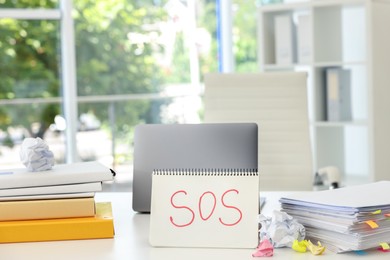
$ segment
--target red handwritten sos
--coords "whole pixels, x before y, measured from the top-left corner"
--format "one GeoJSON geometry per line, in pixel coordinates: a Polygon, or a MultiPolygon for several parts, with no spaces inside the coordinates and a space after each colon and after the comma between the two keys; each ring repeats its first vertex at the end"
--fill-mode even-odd
{"type": "MultiPolygon", "coordinates": [[[[213,214],[217,205],[217,198],[215,194],[210,191],[206,191],[199,197],[198,204],[198,209],[200,218],[204,221],[207,221],[213,214]],[[202,202],[208,198],[206,197],[210,197],[213,201],[213,205],[211,210],[208,214],[204,214],[202,207],[202,202]]],[[[180,190],[173,193],[170,199],[170,202],[173,207],[177,209],[182,209],[186,210],[190,213],[191,217],[188,222],[182,223],[177,223],[171,215],[170,217],[170,221],[174,226],[179,227],[183,227],[190,226],[194,222],[195,218],[195,214],[194,210],[189,207],[185,205],[177,205],[174,201],[176,197],[183,196],[187,196],[187,192],[184,190],[180,190]]],[[[218,219],[221,224],[225,226],[235,226],[241,221],[242,217],[242,212],[239,208],[232,205],[228,205],[225,201],[227,196],[231,194],[239,195],[239,191],[235,189],[229,189],[224,192],[221,197],[221,202],[223,207],[230,209],[237,212],[237,219],[233,222],[230,223],[226,222],[220,217],[218,219]]]]}

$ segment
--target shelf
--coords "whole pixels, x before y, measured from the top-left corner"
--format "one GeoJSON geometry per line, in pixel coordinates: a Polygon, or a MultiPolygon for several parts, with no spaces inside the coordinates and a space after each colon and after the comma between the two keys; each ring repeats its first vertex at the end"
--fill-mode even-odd
{"type": "Polygon", "coordinates": [[[360,121],[349,121],[337,122],[323,121],[311,122],[312,125],[316,127],[337,127],[356,126],[367,126],[368,124],[368,122],[363,120],[358,120],[360,121]]]}
{"type": "Polygon", "coordinates": [[[261,6],[260,9],[263,13],[268,13],[286,11],[292,11],[302,9],[306,9],[310,7],[307,2],[293,2],[295,3],[290,3],[272,4],[261,6]]]}
{"type": "Polygon", "coordinates": [[[264,69],[269,70],[291,70],[295,68],[296,67],[309,67],[320,68],[333,67],[354,66],[364,66],[366,65],[366,61],[362,60],[358,60],[356,61],[337,61],[321,62],[311,63],[313,62],[301,63],[296,63],[289,65],[269,64],[264,64],[264,69]]]}
{"type": "Polygon", "coordinates": [[[277,4],[270,4],[261,6],[260,9],[263,13],[269,13],[285,11],[294,11],[298,10],[315,8],[320,7],[343,6],[360,5],[364,4],[367,0],[311,0],[313,1],[307,0],[309,1],[289,2],[277,4]]]}
{"type": "Polygon", "coordinates": [[[309,66],[307,65],[301,65],[295,64],[287,65],[271,64],[266,64],[265,66],[264,64],[264,69],[267,70],[273,70],[277,71],[286,70],[293,70],[298,66],[309,66]]]}
{"type": "MultiPolygon", "coordinates": [[[[263,44],[262,48],[263,55],[259,54],[263,59],[262,63],[266,69],[274,70],[279,69],[285,70],[294,68],[296,66],[308,66],[319,67],[353,65],[363,65],[367,64],[367,48],[369,43],[366,39],[367,27],[365,5],[352,6],[351,3],[363,3],[366,1],[330,1],[321,1],[317,0],[316,2],[305,2],[280,4],[276,4],[271,6],[274,12],[259,12],[259,22],[264,25],[259,29],[259,33],[264,39],[259,39],[263,44]],[[310,8],[288,9],[289,6],[306,6],[316,6],[316,8],[310,8]],[[317,6],[317,1],[322,2],[321,8],[317,6]]],[[[262,10],[267,7],[261,7],[260,10],[262,10]]]]}
{"type": "Polygon", "coordinates": [[[308,104],[313,153],[314,169],[335,164],[347,177],[371,180],[390,179],[388,152],[390,145],[388,134],[390,130],[390,103],[387,99],[390,95],[389,81],[390,73],[390,60],[388,48],[390,44],[390,35],[387,31],[390,24],[390,0],[328,0],[292,1],[285,0],[285,3],[262,6],[258,8],[259,22],[259,68],[264,71],[307,71],[308,104]]]}
{"type": "Polygon", "coordinates": [[[313,63],[312,66],[317,68],[334,67],[352,66],[360,65],[362,66],[366,65],[366,61],[362,60],[358,60],[360,61],[337,61],[321,62],[313,63]]]}

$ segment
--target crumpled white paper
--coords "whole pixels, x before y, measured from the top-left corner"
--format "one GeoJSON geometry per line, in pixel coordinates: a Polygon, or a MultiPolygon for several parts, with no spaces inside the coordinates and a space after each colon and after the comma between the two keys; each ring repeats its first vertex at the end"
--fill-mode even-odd
{"type": "Polygon", "coordinates": [[[261,214],[259,216],[259,222],[261,225],[260,232],[259,230],[260,242],[264,239],[268,239],[272,244],[275,248],[284,247],[291,247],[294,240],[300,241],[305,238],[305,229],[303,225],[299,223],[291,216],[284,212],[273,210],[273,217],[267,217],[261,214]]]}
{"type": "Polygon", "coordinates": [[[54,154],[50,151],[48,146],[45,141],[38,137],[36,138],[25,138],[22,143],[20,153],[20,158],[23,164],[27,167],[28,171],[43,171],[52,169],[54,162],[54,154]]]}

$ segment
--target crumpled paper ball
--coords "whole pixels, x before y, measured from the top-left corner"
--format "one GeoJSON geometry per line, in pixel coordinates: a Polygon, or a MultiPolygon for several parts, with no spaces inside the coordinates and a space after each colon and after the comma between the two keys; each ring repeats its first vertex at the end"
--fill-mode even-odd
{"type": "Polygon", "coordinates": [[[20,153],[20,158],[23,164],[27,167],[28,171],[32,171],[34,172],[39,171],[43,171],[52,169],[54,162],[54,154],[50,151],[48,146],[45,141],[38,137],[36,138],[25,138],[22,143],[20,153]]]}
{"type": "Polygon", "coordinates": [[[267,217],[261,214],[259,216],[259,222],[261,225],[260,232],[259,230],[260,242],[264,239],[268,239],[272,244],[275,248],[284,247],[291,247],[294,241],[295,240],[302,241],[305,237],[305,229],[303,225],[299,223],[291,216],[284,212],[273,210],[273,217],[267,217]]]}

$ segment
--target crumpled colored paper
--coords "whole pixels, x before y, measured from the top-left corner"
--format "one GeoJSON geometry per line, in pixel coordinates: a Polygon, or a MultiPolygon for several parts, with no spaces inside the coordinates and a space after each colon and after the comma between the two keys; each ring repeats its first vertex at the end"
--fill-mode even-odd
{"type": "Polygon", "coordinates": [[[322,245],[318,240],[317,245],[313,244],[310,240],[306,240],[306,245],[307,247],[313,255],[319,255],[323,254],[324,250],[325,252],[325,247],[323,246],[322,245]]]}
{"type": "Polygon", "coordinates": [[[304,253],[307,251],[307,241],[305,240],[300,241],[296,240],[294,240],[292,245],[292,249],[297,252],[304,253]]]}
{"type": "Polygon", "coordinates": [[[25,138],[22,143],[20,153],[20,158],[23,164],[27,167],[28,171],[43,171],[52,169],[54,162],[54,155],[49,149],[48,145],[42,139],[38,137],[39,138],[25,138]]]}
{"type": "Polygon", "coordinates": [[[390,252],[390,247],[388,243],[384,242],[382,242],[381,244],[380,242],[380,247],[378,249],[379,251],[386,252],[390,252]]]}
{"type": "Polygon", "coordinates": [[[273,251],[274,249],[271,243],[268,239],[265,239],[261,241],[256,249],[256,251],[251,255],[254,257],[269,257],[273,256],[273,251]]]}
{"type": "Polygon", "coordinates": [[[275,248],[284,247],[290,247],[291,249],[294,240],[302,241],[305,237],[305,229],[303,225],[299,223],[291,216],[286,213],[275,210],[272,217],[267,217],[261,214],[259,216],[259,222],[261,226],[259,233],[260,241],[265,239],[269,239],[269,240],[275,248]]]}
{"type": "Polygon", "coordinates": [[[314,255],[321,255],[325,251],[325,247],[318,241],[317,245],[313,244],[310,240],[305,240],[297,241],[299,240],[294,240],[292,247],[293,250],[297,252],[304,253],[308,250],[314,255]]]}

